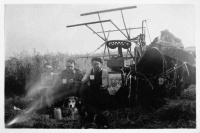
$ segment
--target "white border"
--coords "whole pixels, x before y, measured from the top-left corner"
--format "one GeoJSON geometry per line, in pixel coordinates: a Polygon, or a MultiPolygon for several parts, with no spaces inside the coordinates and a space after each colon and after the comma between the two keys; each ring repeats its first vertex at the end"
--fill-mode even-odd
{"type": "MultiPolygon", "coordinates": [[[[0,124],[0,133],[15,132],[25,133],[30,132],[52,132],[60,132],[58,133],[65,132],[83,132],[81,133],[88,132],[100,132],[104,131],[109,132],[117,132],[115,131],[121,132],[125,132],[123,131],[130,132],[138,132],[142,133],[151,132],[158,133],[163,132],[161,133],[176,132],[186,133],[190,132],[195,133],[200,132],[200,128],[199,123],[200,125],[199,118],[199,112],[200,114],[199,106],[200,108],[199,101],[199,94],[200,94],[199,89],[199,85],[198,81],[197,83],[196,87],[197,101],[197,106],[196,104],[197,110],[197,119],[196,124],[197,122],[197,128],[195,129],[121,129],[113,130],[115,129],[109,130],[87,130],[67,129],[37,129],[4,129],[4,91],[1,90],[4,90],[4,60],[5,56],[4,49],[4,5],[7,4],[101,4],[114,4],[112,3],[119,4],[128,4],[130,3],[135,5],[138,4],[191,4],[195,5],[196,11],[196,52],[197,58],[196,63],[197,61],[196,68],[200,68],[199,67],[199,57],[199,52],[198,54],[200,42],[198,38],[200,37],[200,31],[199,33],[200,25],[199,20],[200,6],[200,2],[197,0],[150,0],[152,1],[144,0],[120,0],[122,1],[116,0],[94,0],[90,1],[88,0],[84,1],[78,0],[5,0],[1,0],[0,3],[0,14],[1,18],[0,23],[0,40],[3,47],[0,48],[0,52],[1,54],[0,59],[1,63],[0,68],[0,80],[1,96],[0,105],[2,105],[0,111],[1,112],[0,116],[1,122],[3,121],[3,123],[1,123],[0,124]]],[[[197,82],[199,75],[199,70],[197,69],[197,82]]]]}

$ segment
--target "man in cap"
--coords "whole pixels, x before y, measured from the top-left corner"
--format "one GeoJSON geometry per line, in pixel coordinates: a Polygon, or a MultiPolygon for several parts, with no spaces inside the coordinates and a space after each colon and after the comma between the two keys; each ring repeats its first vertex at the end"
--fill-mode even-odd
{"type": "Polygon", "coordinates": [[[106,105],[109,95],[108,89],[109,85],[109,76],[107,70],[102,68],[103,64],[103,62],[101,58],[95,57],[91,59],[92,67],[92,68],[88,70],[87,71],[82,80],[82,86],[80,90],[80,95],[81,99],[85,104],[89,104],[97,108],[101,109],[106,108],[107,105],[106,105]]]}

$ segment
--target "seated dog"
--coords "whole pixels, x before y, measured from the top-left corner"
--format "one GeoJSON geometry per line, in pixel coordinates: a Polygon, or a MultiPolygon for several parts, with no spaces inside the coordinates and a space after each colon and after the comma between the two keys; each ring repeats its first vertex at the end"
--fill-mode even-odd
{"type": "Polygon", "coordinates": [[[77,97],[72,96],[70,97],[65,98],[63,105],[63,110],[66,110],[62,112],[65,113],[66,111],[69,115],[70,113],[71,118],[74,119],[76,114],[78,113],[78,111],[75,105],[76,103],[77,97]]]}
{"type": "Polygon", "coordinates": [[[88,124],[92,125],[90,124],[95,124],[96,126],[96,128],[109,128],[108,120],[107,119],[103,114],[99,112],[94,108],[90,106],[86,106],[82,103],[80,99],[77,99],[75,106],[77,107],[79,114],[81,118],[81,124],[82,128],[90,128],[86,126],[90,125],[88,124]]]}

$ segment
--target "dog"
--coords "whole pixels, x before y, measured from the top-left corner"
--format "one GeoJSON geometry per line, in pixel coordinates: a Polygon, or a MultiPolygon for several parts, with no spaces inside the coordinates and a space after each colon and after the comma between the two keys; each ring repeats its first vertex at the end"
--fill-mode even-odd
{"type": "Polygon", "coordinates": [[[75,105],[77,100],[77,97],[73,96],[65,98],[63,105],[63,108],[65,108],[65,110],[68,110],[64,112],[68,113],[71,117],[73,119],[75,119],[75,116],[78,112],[78,110],[75,105]]]}
{"type": "Polygon", "coordinates": [[[108,128],[110,127],[107,119],[103,114],[99,112],[94,108],[90,106],[87,106],[82,103],[80,99],[77,99],[75,106],[77,107],[81,120],[81,124],[82,128],[92,128],[90,127],[86,127],[89,125],[91,126],[91,124],[93,128],[108,128]]]}

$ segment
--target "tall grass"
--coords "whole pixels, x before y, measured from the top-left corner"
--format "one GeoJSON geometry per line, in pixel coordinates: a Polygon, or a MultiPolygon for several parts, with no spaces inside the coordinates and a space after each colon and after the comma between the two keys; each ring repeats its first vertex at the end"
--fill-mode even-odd
{"type": "MultiPolygon", "coordinates": [[[[13,96],[18,96],[23,95],[26,93],[26,89],[30,87],[40,80],[40,77],[44,70],[43,68],[45,63],[49,63],[52,65],[53,69],[54,72],[59,73],[64,69],[65,69],[65,64],[67,59],[72,58],[68,54],[64,54],[59,52],[55,54],[54,53],[50,53],[48,52],[43,55],[42,55],[34,49],[33,53],[29,53],[25,51],[23,51],[19,54],[15,54],[15,57],[11,57],[5,61],[5,95],[6,97],[13,96]]],[[[78,58],[74,60],[76,61],[76,67],[84,71],[85,73],[86,69],[90,67],[90,61],[87,60],[89,59],[82,58],[78,58]]]]}
{"type": "MultiPolygon", "coordinates": [[[[189,100],[193,94],[192,94],[196,89],[194,85],[189,87],[186,91],[188,91],[188,95],[183,97],[179,97],[176,99],[167,99],[167,103],[161,107],[157,109],[149,108],[144,108],[141,106],[137,106],[133,108],[121,108],[104,112],[104,115],[107,117],[111,127],[111,129],[159,129],[157,128],[163,129],[192,128],[196,128],[196,100],[189,100]]],[[[32,118],[28,121],[23,122],[12,125],[12,128],[55,128],[53,129],[60,128],[74,128],[78,129],[81,128],[80,118],[74,119],[69,118],[71,117],[66,117],[61,120],[50,119],[46,119],[43,115],[34,112],[28,116],[32,118]]],[[[28,104],[27,98],[16,97],[12,99],[11,98],[6,100],[6,104],[11,107],[6,109],[6,121],[8,121],[15,116],[21,112],[19,111],[13,110],[13,106],[15,105],[23,110],[23,106],[28,104]]]]}
{"type": "MultiPolygon", "coordinates": [[[[196,128],[196,86],[192,85],[187,89],[183,91],[181,96],[174,99],[166,98],[167,103],[163,106],[158,109],[153,109],[147,110],[139,106],[131,109],[120,109],[108,111],[107,114],[105,114],[109,121],[112,128],[196,128]]],[[[34,50],[33,53],[28,53],[24,51],[14,57],[12,57],[5,61],[5,98],[6,96],[5,105],[5,121],[8,121],[13,118],[21,112],[13,109],[14,105],[15,106],[21,109],[26,109],[27,105],[31,103],[31,99],[24,97],[28,88],[33,85],[40,80],[40,75],[44,72],[43,68],[44,64],[48,62],[53,65],[54,72],[60,73],[65,67],[66,60],[73,57],[67,54],[59,53],[47,53],[42,55],[38,52],[34,50]]],[[[13,126],[17,128],[80,128],[80,120],[72,120],[67,118],[60,121],[57,121],[53,119],[45,119],[40,115],[33,113],[31,115],[32,119],[28,122],[19,123],[13,126]]],[[[80,69],[84,72],[91,66],[90,58],[75,58],[76,63],[76,67],[80,69]]],[[[112,87],[118,88],[119,85],[121,85],[121,74],[110,74],[110,83],[112,87]]],[[[104,64],[105,69],[107,64],[104,64]]]]}
{"type": "MultiPolygon", "coordinates": [[[[59,52],[55,53],[52,53],[48,52],[43,55],[42,55],[34,49],[32,54],[27,52],[28,51],[23,51],[19,54],[15,54],[15,57],[11,57],[5,61],[5,97],[25,95],[27,89],[34,85],[35,83],[40,81],[41,74],[44,72],[44,65],[45,63],[49,63],[51,64],[53,68],[53,72],[60,74],[62,70],[66,69],[66,60],[70,59],[74,59],[76,63],[75,67],[80,69],[84,73],[85,73],[87,69],[92,67],[91,64],[91,58],[76,58],[76,57],[81,55],[72,55],[64,54],[59,52]]],[[[114,74],[115,75],[110,75],[110,79],[114,79],[111,81],[111,85],[119,84],[122,75],[118,75],[114,74]]],[[[107,69],[106,62],[104,62],[103,66],[106,70],[107,69]]]]}

